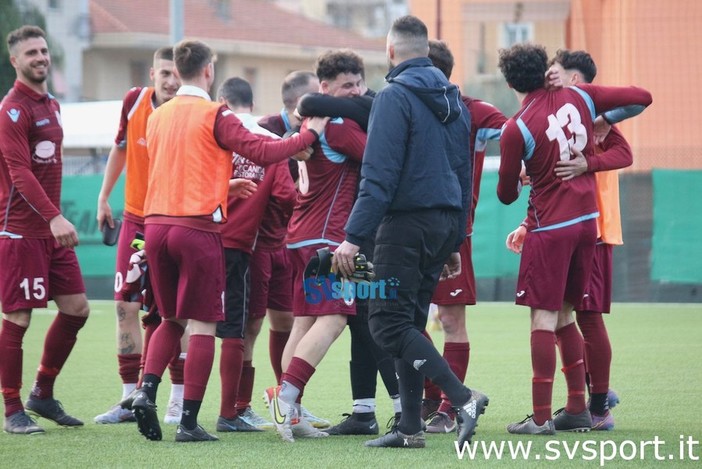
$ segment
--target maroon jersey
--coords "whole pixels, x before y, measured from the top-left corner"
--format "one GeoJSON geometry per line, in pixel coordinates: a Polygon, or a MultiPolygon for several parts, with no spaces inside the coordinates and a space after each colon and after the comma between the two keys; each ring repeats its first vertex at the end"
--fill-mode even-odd
{"type": "Polygon", "coordinates": [[[313,145],[313,153],[309,160],[300,163],[299,190],[300,194],[288,227],[287,244],[290,249],[319,243],[337,245],[345,239],[344,227],[351,211],[356,194],[361,161],[366,142],[366,134],[357,123],[349,119],[335,118],[328,123],[318,142],[313,145]]]}
{"type": "Polygon", "coordinates": [[[519,112],[507,121],[500,140],[501,156],[497,193],[501,201],[508,204],[516,200],[519,194],[519,176],[522,160],[531,179],[527,223],[527,230],[559,228],[597,217],[598,213],[595,195],[595,179],[593,173],[587,173],[566,182],[555,176],[554,169],[557,161],[571,159],[570,147],[578,149],[587,157],[593,155],[593,121],[598,114],[613,108],[635,104],[647,106],[651,101],[651,94],[638,87],[607,87],[584,84],[556,91],[536,90],[527,95],[519,112]]]}
{"type": "Polygon", "coordinates": [[[470,144],[473,151],[473,191],[471,209],[467,219],[466,234],[472,235],[472,227],[479,196],[481,177],[484,164],[486,145],[489,140],[499,140],[502,128],[507,119],[499,110],[489,103],[476,99],[465,96],[462,96],[462,100],[470,112],[471,118],[471,127],[470,144]]]}
{"type": "MultiPolygon", "coordinates": [[[[295,189],[288,168],[288,162],[284,161],[263,167],[238,154],[234,153],[232,178],[240,178],[252,180],[257,184],[257,191],[247,199],[228,197],[228,221],[222,227],[222,243],[225,248],[239,249],[251,255],[257,240],[257,235],[269,200],[278,200],[284,210],[291,214],[296,197],[295,189]]],[[[257,134],[275,137],[275,135],[256,124],[250,114],[236,114],[248,130],[257,134]]]]}
{"type": "Polygon", "coordinates": [[[60,205],[62,166],[61,158],[63,134],[59,105],[55,98],[49,94],[39,94],[17,80],[0,105],[0,235],[9,236],[15,235],[30,238],[52,238],[48,221],[60,214],[60,205]]]}
{"type": "Polygon", "coordinates": [[[259,228],[258,236],[256,242],[256,249],[271,250],[275,250],[284,247],[288,223],[292,214],[297,198],[297,191],[288,167],[286,163],[276,170],[276,180],[274,183],[270,198],[266,206],[262,222],[259,228]]]}
{"type": "Polygon", "coordinates": [[[291,126],[286,113],[285,108],[278,114],[273,114],[265,116],[258,120],[258,124],[265,129],[281,137],[287,132],[291,130],[291,126]]]}
{"type": "MultiPolygon", "coordinates": [[[[225,248],[239,249],[249,254],[253,252],[254,246],[258,243],[257,238],[260,227],[270,200],[279,200],[280,206],[290,214],[296,199],[296,191],[287,166],[287,161],[280,162],[263,168],[236,154],[234,162],[233,178],[244,178],[252,180],[258,184],[257,191],[247,199],[233,198],[228,198],[228,222],[222,226],[222,241],[225,248]]],[[[283,237],[278,241],[282,242],[283,237]]]]}
{"type": "MultiPolygon", "coordinates": [[[[259,234],[256,243],[256,249],[275,250],[284,246],[288,223],[292,212],[292,208],[288,199],[291,195],[287,190],[289,186],[275,197],[270,199],[268,204],[261,224],[259,230],[259,234]]],[[[291,130],[291,126],[288,120],[285,108],[279,113],[265,116],[257,122],[260,126],[282,137],[287,131],[291,130]]],[[[297,165],[296,161],[291,159],[289,162],[289,171],[294,191],[294,182],[297,178],[297,165]]],[[[294,207],[294,202],[296,198],[296,192],[292,201],[294,207]]]]}

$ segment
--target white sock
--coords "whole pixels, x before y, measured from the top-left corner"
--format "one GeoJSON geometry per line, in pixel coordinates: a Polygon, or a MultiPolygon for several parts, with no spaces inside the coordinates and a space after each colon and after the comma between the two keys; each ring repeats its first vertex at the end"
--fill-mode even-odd
{"type": "Polygon", "coordinates": [[[376,404],[374,398],[366,398],[362,399],[357,399],[353,401],[353,413],[370,413],[375,411],[376,404]]]}
{"type": "Polygon", "coordinates": [[[181,402],[183,401],[184,389],[184,385],[182,384],[172,384],[169,402],[181,402]]]}
{"type": "Polygon", "coordinates": [[[137,384],[135,383],[123,383],[123,390],[122,399],[124,399],[135,389],[137,384]]]}

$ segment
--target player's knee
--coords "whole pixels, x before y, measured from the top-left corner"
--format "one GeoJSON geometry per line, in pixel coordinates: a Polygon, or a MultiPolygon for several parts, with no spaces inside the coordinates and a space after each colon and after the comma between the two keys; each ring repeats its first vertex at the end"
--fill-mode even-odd
{"type": "Polygon", "coordinates": [[[64,311],[63,312],[69,315],[79,317],[87,318],[90,313],[89,303],[88,303],[87,299],[84,301],[79,301],[74,304],[73,307],[64,311]]]}
{"type": "Polygon", "coordinates": [[[120,322],[135,322],[139,320],[140,303],[120,301],[115,301],[115,307],[117,316],[120,322]]]}

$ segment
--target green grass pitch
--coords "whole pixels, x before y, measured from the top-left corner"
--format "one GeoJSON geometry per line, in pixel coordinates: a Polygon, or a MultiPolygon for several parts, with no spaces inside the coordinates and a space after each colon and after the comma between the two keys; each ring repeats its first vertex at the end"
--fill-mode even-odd
{"type": "MultiPolygon", "coordinates": [[[[85,467],[181,467],[188,468],[243,467],[395,468],[484,467],[595,467],[603,464],[608,467],[700,466],[700,442],[702,434],[702,304],[614,304],[612,314],[606,318],[614,350],[611,385],[623,400],[613,411],[616,422],[615,431],[580,434],[559,434],[554,438],[509,436],[505,424],[522,419],[531,409],[531,376],[528,310],[507,303],[485,303],[468,309],[467,321],[472,350],[466,383],[490,395],[491,403],[480,421],[475,441],[496,444],[532,444],[529,461],[510,458],[507,448],[499,461],[493,452],[488,460],[481,447],[472,462],[467,454],[460,461],[454,448],[455,435],[427,435],[427,449],[413,450],[364,448],[365,437],[333,437],[321,440],[299,440],[294,444],[284,444],[273,430],[258,434],[219,434],[220,443],[174,444],[175,427],[164,425],[164,442],[150,442],[141,437],[135,424],[97,425],[91,420],[118,400],[121,390],[115,354],[115,318],[112,301],[91,301],[92,314],[56,385],[56,394],[68,412],[86,421],[84,428],[64,429],[44,420],[38,421],[47,430],[45,435],[23,436],[0,434],[0,468],[85,467]],[[657,436],[659,442],[656,453],[653,442],[657,436]],[[587,451],[579,445],[589,440],[587,451]]],[[[348,373],[349,334],[344,332],[317,370],[305,392],[304,404],[314,413],[336,422],[352,407],[348,373]]],[[[54,314],[54,310],[36,310],[24,342],[24,399],[28,395],[38,362],[43,336],[54,314]]],[[[275,383],[268,359],[266,327],[256,347],[255,366],[254,410],[268,417],[261,398],[264,388],[275,383]]],[[[213,369],[199,421],[212,432],[219,408],[218,360],[213,369]]],[[[392,415],[391,404],[379,379],[377,418],[382,426],[392,415]]],[[[554,410],[566,402],[563,373],[557,372],[554,394],[554,410]]],[[[162,416],[170,387],[166,376],[158,398],[162,416]]],[[[441,331],[431,333],[439,349],[443,340],[441,331]]]]}

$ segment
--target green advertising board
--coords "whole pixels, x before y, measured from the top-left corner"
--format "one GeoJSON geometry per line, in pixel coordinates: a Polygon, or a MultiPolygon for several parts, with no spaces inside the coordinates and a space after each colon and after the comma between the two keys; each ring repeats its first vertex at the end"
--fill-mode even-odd
{"type": "Polygon", "coordinates": [[[667,170],[657,169],[652,171],[653,191],[653,219],[651,279],[663,282],[678,283],[702,283],[702,245],[700,238],[702,231],[702,211],[699,206],[702,183],[702,170],[667,170]]]}
{"type": "MultiPolygon", "coordinates": [[[[96,277],[113,276],[116,256],[116,246],[110,247],[102,244],[102,235],[97,226],[97,199],[103,179],[102,175],[91,175],[87,176],[67,176],[63,179],[61,208],[64,216],[76,226],[80,243],[76,250],[84,277],[96,277]]],[[[121,217],[124,204],[124,187],[123,178],[120,178],[114,188],[109,201],[115,217],[121,217]]]]}

